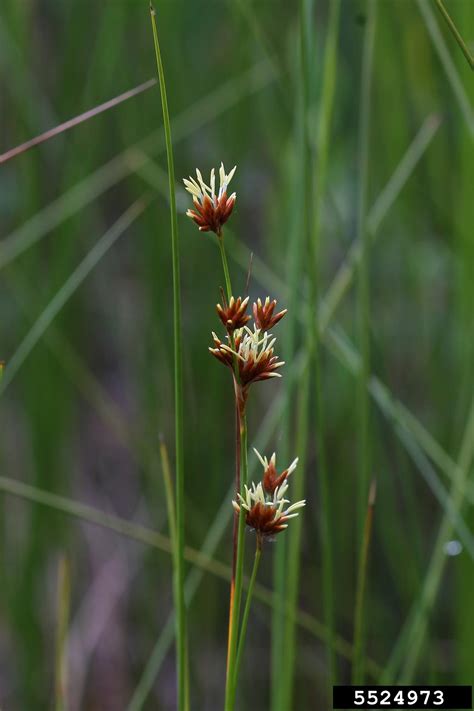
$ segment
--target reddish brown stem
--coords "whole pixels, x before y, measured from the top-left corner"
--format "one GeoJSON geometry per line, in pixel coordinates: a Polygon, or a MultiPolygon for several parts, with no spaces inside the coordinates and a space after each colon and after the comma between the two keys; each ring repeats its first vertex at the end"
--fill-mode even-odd
{"type": "MultiPolygon", "coordinates": [[[[240,431],[240,422],[239,409],[236,402],[235,415],[235,483],[236,501],[237,499],[237,495],[240,491],[240,470],[241,466],[240,457],[240,448],[241,444],[240,431]]],[[[238,515],[235,511],[233,527],[233,552],[232,575],[233,581],[235,577],[236,552],[237,548],[238,515]]]]}
{"type": "MultiPolygon", "coordinates": [[[[232,573],[230,589],[229,620],[228,649],[227,660],[229,660],[229,647],[231,640],[231,635],[230,630],[234,600],[235,581],[237,556],[238,527],[239,515],[234,511],[233,524],[233,540],[232,573]]],[[[239,404],[236,396],[235,415],[235,497],[237,501],[237,495],[240,491],[240,458],[240,449],[241,445],[240,428],[240,423],[239,404]]]]}

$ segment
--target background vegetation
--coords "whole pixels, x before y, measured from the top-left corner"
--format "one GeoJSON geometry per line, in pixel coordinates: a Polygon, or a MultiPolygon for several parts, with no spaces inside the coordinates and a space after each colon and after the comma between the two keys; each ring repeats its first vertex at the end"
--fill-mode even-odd
{"type": "MultiPolygon", "coordinates": [[[[472,683],[474,663],[473,409],[474,200],[474,88],[471,69],[431,0],[380,0],[376,3],[373,63],[365,68],[371,91],[364,93],[361,73],[371,7],[357,0],[342,0],[337,28],[327,32],[333,1],[290,3],[277,0],[157,0],[158,22],[170,104],[177,176],[236,162],[237,207],[225,235],[234,280],[242,294],[252,253],[251,296],[273,296],[293,310],[279,328],[279,345],[287,363],[283,381],[256,387],[250,410],[250,444],[269,454],[276,448],[282,465],[300,454],[301,422],[297,419],[309,333],[317,314],[312,287],[315,271],[308,256],[304,219],[309,164],[317,185],[322,155],[328,158],[318,206],[322,402],[330,510],[322,511],[315,398],[310,388],[307,448],[303,483],[308,505],[302,516],[294,694],[290,709],[328,709],[322,555],[332,550],[338,680],[349,681],[360,538],[360,349],[367,345],[370,478],[377,478],[377,492],[366,589],[367,679],[429,683],[472,683]],[[325,56],[329,58],[336,83],[328,134],[321,143],[322,89],[325,56]],[[360,320],[361,284],[357,246],[366,235],[369,321],[360,320]],[[324,552],[320,533],[322,513],[330,513],[330,537],[324,552]],[[301,57],[302,36],[309,47],[307,76],[301,57]],[[361,142],[361,120],[367,122],[368,143],[361,142]],[[330,35],[337,44],[332,59],[326,43],[330,35]]],[[[0,705],[9,711],[51,709],[54,687],[58,563],[64,553],[70,561],[71,600],[68,637],[71,709],[175,709],[171,568],[159,435],[173,453],[171,263],[165,153],[157,86],[0,166],[0,269],[1,355],[7,363],[2,393],[0,705]],[[129,207],[145,194],[153,198],[147,208],[129,207]]],[[[207,353],[222,276],[216,245],[183,216],[189,200],[178,188],[184,326],[186,542],[209,557],[188,550],[190,585],[189,634],[192,708],[220,709],[224,690],[231,528],[233,406],[228,375],[207,353]]],[[[93,1],[3,0],[0,12],[1,152],[154,76],[155,66],[147,3],[136,0],[93,1]]],[[[278,709],[279,670],[285,663],[286,647],[272,635],[277,617],[268,594],[261,588],[253,609],[239,695],[242,708],[278,709]]],[[[445,4],[470,48],[474,40],[474,6],[471,0],[446,0],[445,4]]],[[[290,533],[265,551],[259,583],[272,590],[278,546],[292,546],[290,533]]],[[[293,559],[278,553],[283,576],[293,559]]]]}

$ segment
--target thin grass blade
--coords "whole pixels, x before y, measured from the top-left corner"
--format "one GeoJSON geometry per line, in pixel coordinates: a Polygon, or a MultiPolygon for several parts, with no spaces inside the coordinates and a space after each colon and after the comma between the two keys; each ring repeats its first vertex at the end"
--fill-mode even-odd
{"type": "MultiPolygon", "coordinates": [[[[136,150],[152,155],[161,153],[165,147],[161,130],[157,130],[138,143],[126,149],[43,208],[21,226],[5,237],[0,245],[0,270],[7,265],[65,221],[124,179],[138,168],[136,150]]],[[[179,114],[174,121],[174,142],[182,140],[199,128],[234,106],[246,96],[261,90],[274,80],[274,74],[266,61],[256,64],[249,70],[225,83],[179,114]]],[[[147,161],[146,155],[142,160],[147,161]]]]}
{"type": "Polygon", "coordinates": [[[373,517],[376,495],[376,481],[372,480],[370,489],[362,542],[358,567],[357,578],[355,611],[354,616],[354,643],[353,650],[352,685],[359,685],[364,683],[364,674],[365,670],[364,655],[364,618],[365,592],[367,584],[367,580],[368,558],[372,532],[373,517]]]}
{"type": "Polygon", "coordinates": [[[127,100],[136,96],[149,89],[156,84],[156,79],[151,79],[87,111],[66,121],[55,127],[46,131],[39,135],[7,151],[0,155],[0,164],[4,163],[24,153],[32,148],[45,142],[108,110],[117,106],[127,100]]]}
{"type": "Polygon", "coordinates": [[[175,467],[176,523],[176,547],[174,555],[174,583],[176,626],[176,650],[178,707],[180,711],[186,711],[189,697],[188,692],[186,609],[184,593],[185,578],[184,561],[185,532],[184,489],[184,475],[183,406],[184,408],[182,363],[183,357],[181,315],[180,261],[175,188],[175,180],[173,150],[165,78],[158,36],[155,10],[150,3],[150,14],[161,99],[168,169],[172,252],[174,345],[174,394],[175,416],[175,467]]]}
{"type": "Polygon", "coordinates": [[[5,376],[0,387],[0,393],[4,391],[12,381],[29,355],[62,308],[109,250],[143,212],[150,203],[150,198],[142,197],[130,206],[94,246],[52,299],[36,321],[11,358],[5,371],[5,376]]]}
{"type": "Polygon", "coordinates": [[[474,111],[472,105],[460,78],[456,67],[447,47],[430,4],[429,0],[417,0],[418,7],[427,27],[431,39],[447,78],[465,121],[471,136],[474,137],[474,111]]]}

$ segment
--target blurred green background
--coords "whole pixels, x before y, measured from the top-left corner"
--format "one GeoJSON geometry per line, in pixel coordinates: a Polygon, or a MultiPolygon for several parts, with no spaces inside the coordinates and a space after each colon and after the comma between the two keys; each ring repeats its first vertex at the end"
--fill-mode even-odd
{"type": "MultiPolygon", "coordinates": [[[[168,535],[158,436],[173,450],[172,291],[166,168],[159,91],[157,86],[0,166],[0,266],[1,356],[7,364],[1,407],[1,512],[0,705],[7,711],[40,711],[53,706],[58,562],[63,553],[70,559],[72,595],[69,634],[70,710],[175,709],[174,648],[162,636],[172,611],[171,557],[136,527],[123,532],[113,515],[168,535]],[[92,251],[90,273],[67,292],[63,285],[129,206],[146,192],[153,200],[103,255],[92,251]],[[110,517],[91,525],[91,512],[58,499],[37,503],[39,489],[88,505],[110,517]],[[14,488],[17,481],[37,489],[14,488]]],[[[378,485],[368,571],[365,628],[369,681],[408,680],[418,684],[474,682],[473,452],[474,160],[473,74],[432,0],[377,0],[368,156],[367,226],[374,239],[370,253],[371,466],[378,485]]],[[[278,328],[278,350],[287,360],[283,381],[258,384],[250,402],[250,444],[269,456],[276,448],[282,467],[297,455],[298,369],[307,334],[308,269],[301,224],[304,172],[302,167],[299,45],[301,12],[312,45],[310,106],[303,119],[310,133],[318,123],[330,0],[299,4],[275,0],[155,0],[172,122],[177,178],[224,163],[238,166],[232,185],[238,201],[225,235],[234,283],[245,291],[250,252],[253,256],[250,297],[271,295],[294,309],[278,328]]],[[[320,293],[323,299],[337,274],[349,285],[323,334],[324,435],[330,484],[335,621],[338,636],[352,642],[358,542],[355,532],[358,467],[356,287],[350,249],[357,239],[359,118],[363,45],[367,19],[366,2],[342,0],[337,31],[337,63],[320,231],[320,293]]],[[[0,152],[6,150],[155,76],[148,3],[144,0],[3,0],[0,9],[0,152]]],[[[184,216],[190,197],[178,186],[185,354],[186,538],[193,549],[207,545],[212,559],[230,565],[233,406],[230,376],[208,354],[222,274],[216,243],[184,216]]],[[[311,410],[304,484],[308,505],[302,515],[301,574],[297,605],[313,620],[298,629],[293,709],[329,709],[322,621],[320,507],[314,414],[311,410]]],[[[226,568],[206,569],[188,610],[192,707],[201,711],[222,708],[228,611],[226,568]]],[[[268,709],[279,659],[271,659],[272,610],[255,599],[239,694],[241,708],[268,709]]],[[[444,0],[471,51],[474,43],[473,0],[444,0]]],[[[270,590],[278,541],[265,550],[259,581],[270,590]]],[[[337,659],[339,682],[350,680],[350,647],[341,642],[337,659]]]]}

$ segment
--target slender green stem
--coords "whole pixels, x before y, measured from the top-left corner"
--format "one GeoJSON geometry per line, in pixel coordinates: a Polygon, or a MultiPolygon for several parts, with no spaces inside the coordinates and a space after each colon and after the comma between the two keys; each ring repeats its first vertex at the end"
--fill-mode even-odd
{"type": "MultiPolygon", "coordinates": [[[[320,121],[318,126],[317,145],[318,153],[317,174],[318,178],[314,192],[315,200],[311,199],[312,189],[309,195],[309,231],[311,301],[320,310],[321,234],[322,216],[327,179],[330,136],[337,67],[337,42],[339,34],[340,0],[331,0],[328,33],[325,49],[320,121]]],[[[325,623],[327,627],[326,648],[328,693],[330,699],[333,685],[336,681],[336,656],[334,650],[335,625],[333,581],[333,543],[330,488],[328,472],[326,464],[324,399],[321,374],[321,336],[318,322],[310,315],[313,330],[314,350],[312,363],[315,379],[316,425],[316,437],[319,467],[321,533],[322,587],[325,623]]],[[[309,178],[309,188],[313,183],[313,174],[309,178]]],[[[311,137],[307,135],[307,142],[309,147],[311,137]]]]}
{"type": "MultiPolygon", "coordinates": [[[[245,510],[241,507],[238,524],[236,565],[235,576],[235,584],[231,609],[231,616],[229,628],[229,636],[226,687],[225,702],[225,711],[233,711],[235,703],[236,686],[235,679],[235,671],[240,613],[243,579],[243,568],[245,548],[245,510]]],[[[247,436],[247,424],[245,411],[240,410],[241,477],[240,486],[240,493],[244,495],[244,488],[247,483],[248,475],[247,436]]]]}
{"type": "Polygon", "coordinates": [[[367,197],[371,91],[372,80],[375,28],[375,0],[367,0],[367,22],[365,32],[363,54],[359,122],[359,155],[358,159],[359,187],[357,219],[357,232],[362,248],[358,271],[358,325],[361,359],[361,366],[358,383],[359,464],[359,473],[357,503],[357,536],[362,538],[364,523],[371,465],[370,430],[370,403],[368,390],[370,370],[370,319],[369,263],[370,237],[367,227],[367,197]]]}
{"type": "MultiPolygon", "coordinates": [[[[282,648],[285,654],[280,670],[282,678],[280,688],[279,711],[284,711],[293,708],[292,700],[296,654],[296,646],[295,613],[297,606],[300,575],[300,558],[303,516],[294,519],[291,526],[285,534],[287,538],[286,580],[285,601],[290,614],[285,617],[284,624],[282,648]]],[[[308,446],[311,373],[310,368],[305,368],[298,392],[298,400],[296,417],[297,425],[297,433],[296,450],[299,456],[298,469],[293,482],[293,499],[298,500],[304,499],[304,485],[308,446]]],[[[311,329],[308,335],[308,362],[312,362],[314,344],[311,329]]]]}
{"type": "Polygon", "coordinates": [[[69,621],[70,597],[71,586],[70,583],[70,568],[68,559],[63,555],[59,561],[57,585],[57,608],[58,612],[56,642],[55,696],[55,707],[56,711],[67,711],[68,706],[67,697],[68,675],[67,652],[67,636],[69,621]]]}
{"type": "Polygon", "coordinates": [[[457,28],[457,27],[443,4],[442,0],[435,0],[436,3],[455,39],[462,51],[471,69],[474,69],[474,58],[471,54],[469,50],[457,28]]]}
{"type": "Polygon", "coordinates": [[[155,10],[150,3],[150,12],[161,98],[168,168],[171,228],[173,285],[174,329],[174,385],[175,407],[176,511],[176,563],[174,571],[174,590],[176,614],[176,628],[177,642],[176,646],[178,703],[179,710],[185,709],[188,696],[186,690],[187,678],[186,663],[187,659],[186,648],[186,612],[184,592],[185,577],[184,554],[184,477],[183,422],[182,352],[179,247],[175,187],[174,165],[170,122],[164,73],[159,44],[155,10]]]}
{"type": "Polygon", "coordinates": [[[221,232],[221,234],[217,235],[218,242],[221,256],[224,275],[226,286],[227,298],[229,302],[232,295],[232,288],[230,275],[226,253],[223,236],[221,232]]]}
{"type": "MultiPolygon", "coordinates": [[[[308,140],[309,136],[307,124],[310,98],[309,62],[313,5],[312,0],[301,0],[299,28],[300,35],[299,44],[300,62],[298,104],[299,143],[301,151],[300,172],[301,189],[302,230],[306,259],[304,264],[308,264],[309,235],[311,220],[311,205],[313,194],[311,148],[308,140]]],[[[298,474],[294,483],[293,494],[296,500],[303,498],[308,443],[310,390],[312,373],[310,367],[305,370],[299,385],[297,401],[297,437],[296,448],[299,458],[298,474]]],[[[296,654],[296,631],[294,623],[294,616],[284,618],[281,646],[285,651],[284,663],[280,663],[278,692],[273,703],[278,711],[284,711],[292,707],[292,700],[296,654]]],[[[285,588],[285,599],[290,609],[294,610],[296,606],[300,574],[300,555],[302,528],[302,521],[299,517],[286,535],[285,588]]],[[[309,327],[306,331],[306,345],[309,365],[313,366],[314,362],[316,330],[309,321],[309,327]]],[[[310,309],[306,308],[304,313],[307,318],[313,320],[309,313],[310,309]]],[[[304,265],[300,265],[300,278],[304,265]]],[[[310,278],[312,289],[316,286],[310,278]]]]}
{"type": "Polygon", "coordinates": [[[365,521],[363,539],[360,554],[358,570],[354,622],[354,640],[353,655],[352,678],[352,684],[356,685],[364,683],[364,675],[365,669],[363,649],[363,641],[364,603],[367,574],[367,562],[372,529],[373,513],[375,503],[376,485],[374,480],[370,488],[369,498],[365,521]]]}
{"type": "Polygon", "coordinates": [[[237,654],[235,665],[234,678],[233,683],[237,686],[238,677],[242,660],[243,650],[244,650],[248,621],[255,583],[259,567],[262,550],[262,542],[258,536],[253,567],[249,583],[244,611],[240,630],[237,654]]]}

